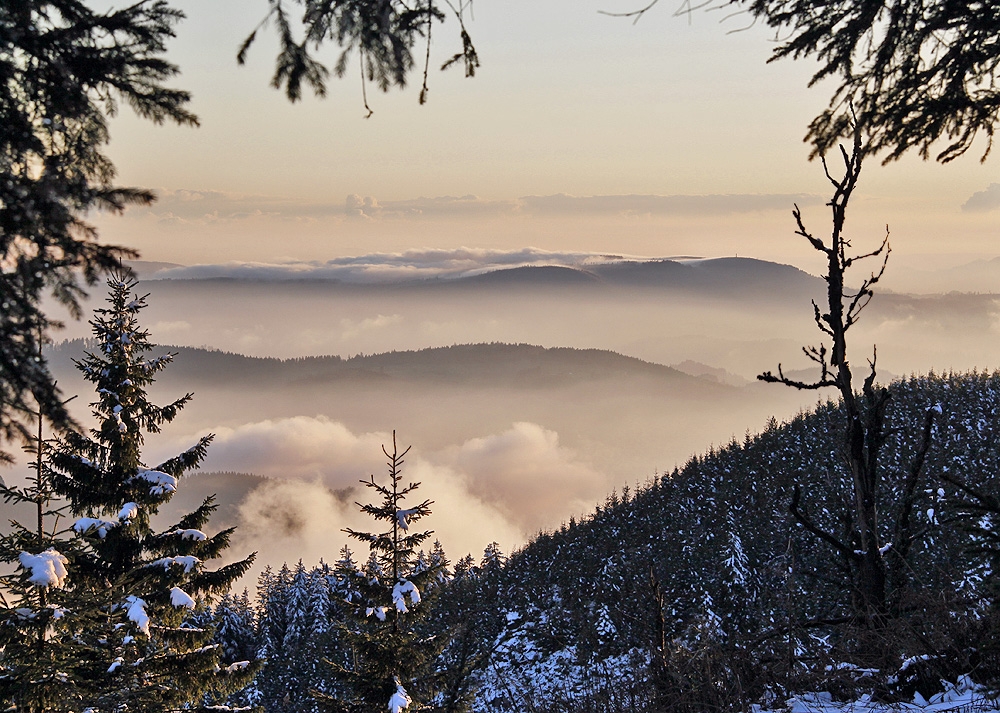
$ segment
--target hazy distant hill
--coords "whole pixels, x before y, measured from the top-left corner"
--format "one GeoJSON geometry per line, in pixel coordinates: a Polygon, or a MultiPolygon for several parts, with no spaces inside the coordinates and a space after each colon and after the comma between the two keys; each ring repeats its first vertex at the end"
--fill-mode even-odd
{"type": "Polygon", "coordinates": [[[588,270],[608,283],[625,288],[650,287],[687,290],[716,297],[773,297],[779,294],[811,295],[823,288],[822,280],[792,266],[755,259],[731,257],[714,259],[679,261],[668,260],[638,263],[625,262],[594,266],[588,270]]]}
{"type": "MultiPolygon", "coordinates": [[[[281,389],[294,385],[349,381],[447,382],[454,385],[471,384],[485,387],[512,386],[542,388],[616,380],[647,379],[662,383],[665,387],[719,393],[728,388],[711,379],[703,379],[672,368],[604,350],[591,349],[547,348],[532,345],[494,343],[462,345],[349,357],[329,356],[283,359],[252,357],[234,353],[188,347],[163,346],[162,350],[176,353],[177,357],[160,381],[161,385],[173,382],[195,386],[208,383],[216,386],[252,382],[260,389],[281,389]]],[[[87,345],[82,339],[57,344],[50,352],[50,362],[55,373],[63,380],[74,378],[72,359],[80,357],[87,345]]]]}
{"type": "Polygon", "coordinates": [[[239,290],[241,282],[267,286],[269,290],[305,292],[332,290],[337,293],[378,293],[415,289],[422,293],[445,293],[457,291],[527,288],[549,290],[583,289],[592,290],[604,288],[617,290],[654,289],[685,292],[704,297],[774,297],[778,295],[813,295],[824,288],[821,280],[794,267],[756,259],[733,257],[729,258],[607,263],[580,268],[560,266],[525,266],[500,269],[464,277],[445,279],[404,280],[381,284],[351,284],[336,280],[290,278],[285,280],[244,278],[237,269],[224,277],[190,279],[171,277],[155,280],[157,290],[172,289],[163,283],[175,283],[223,286],[239,290]]]}
{"type": "Polygon", "coordinates": [[[162,517],[165,520],[191,512],[201,505],[206,497],[214,495],[219,506],[212,518],[212,527],[219,529],[236,525],[238,521],[237,506],[249,492],[268,480],[258,475],[248,473],[228,472],[206,472],[194,471],[187,475],[164,511],[162,517]]]}
{"type": "Polygon", "coordinates": [[[1000,293],[1000,257],[989,259],[980,259],[953,267],[934,270],[913,270],[899,274],[889,274],[887,279],[891,289],[918,294],[928,294],[958,291],[991,294],[1000,293]]]}
{"type": "Polygon", "coordinates": [[[126,266],[132,269],[133,273],[140,279],[147,279],[158,272],[169,269],[183,267],[183,266],[176,263],[136,260],[125,261],[126,266]]]}
{"type": "Polygon", "coordinates": [[[592,286],[599,283],[599,279],[590,271],[561,266],[525,266],[491,271],[450,281],[439,281],[434,284],[464,287],[499,286],[540,287],[575,286],[592,286]]]}
{"type": "MultiPolygon", "coordinates": [[[[184,432],[195,433],[284,418],[323,416],[342,423],[354,433],[386,432],[394,428],[422,449],[448,448],[472,439],[505,432],[515,423],[529,422],[559,435],[560,442],[588,460],[613,483],[644,477],[688,457],[692,447],[705,447],[762,426],[771,414],[792,412],[802,397],[785,389],[752,386],[737,388],[613,352],[499,343],[466,345],[342,358],[334,356],[279,360],[185,347],[164,347],[178,355],[153,386],[153,396],[162,401],[192,391],[196,396],[178,420],[184,432]]],[[[52,367],[66,393],[89,392],[70,362],[83,352],[80,340],[59,344],[51,353],[52,367]]]]}

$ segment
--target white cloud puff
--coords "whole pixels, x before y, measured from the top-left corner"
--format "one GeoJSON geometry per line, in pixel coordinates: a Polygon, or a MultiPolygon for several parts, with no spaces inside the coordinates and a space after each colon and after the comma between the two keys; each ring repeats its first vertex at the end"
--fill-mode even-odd
{"type": "Polygon", "coordinates": [[[991,183],[985,190],[974,193],[962,206],[963,212],[985,212],[994,210],[1000,207],[1000,183],[991,183]]]}
{"type": "Polygon", "coordinates": [[[367,332],[376,331],[397,325],[403,321],[403,317],[399,314],[387,315],[380,314],[375,317],[367,318],[360,320],[354,320],[347,318],[342,319],[340,322],[342,333],[341,338],[345,340],[355,338],[367,332]]]}
{"type": "Polygon", "coordinates": [[[245,424],[235,428],[219,428],[202,469],[248,472],[279,479],[320,480],[330,488],[339,489],[353,486],[382,462],[381,445],[392,438],[384,433],[354,434],[341,423],[322,416],[313,417],[297,416],[245,424]]]}
{"type": "Polygon", "coordinates": [[[456,470],[465,474],[470,491],[487,502],[495,503],[526,531],[556,527],[571,514],[589,511],[595,502],[603,497],[608,486],[605,476],[580,460],[573,451],[560,445],[558,434],[533,423],[519,422],[503,433],[469,440],[446,455],[447,459],[456,470]]]}
{"type": "MultiPolygon", "coordinates": [[[[239,505],[235,551],[259,551],[261,562],[279,566],[282,561],[333,559],[343,544],[351,544],[343,528],[371,531],[380,527],[354,504],[376,501],[379,496],[359,483],[372,473],[379,484],[387,480],[382,444],[392,444],[391,433],[353,433],[345,426],[324,416],[300,416],[245,424],[235,428],[219,428],[203,469],[250,472],[272,478],[248,494],[239,505]]],[[[419,524],[434,532],[454,559],[468,552],[479,553],[489,542],[498,541],[506,550],[523,541],[535,530],[556,528],[572,514],[589,511],[596,500],[602,499],[607,486],[603,477],[559,442],[558,434],[532,423],[516,423],[504,432],[470,440],[437,452],[410,452],[404,466],[404,482],[421,482],[421,487],[410,497],[433,500],[432,515],[419,524]]]]}

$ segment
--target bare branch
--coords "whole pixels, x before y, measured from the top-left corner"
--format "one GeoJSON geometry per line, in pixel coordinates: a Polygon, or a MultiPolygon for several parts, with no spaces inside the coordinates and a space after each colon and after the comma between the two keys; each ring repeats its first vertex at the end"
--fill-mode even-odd
{"type": "Polygon", "coordinates": [[[598,10],[598,13],[604,15],[612,17],[616,17],[633,18],[633,24],[637,24],[645,14],[658,4],[659,0],[652,0],[645,6],[636,10],[621,12],[611,12],[602,10],[598,10]]]}
{"type": "Polygon", "coordinates": [[[800,509],[799,505],[801,497],[801,491],[800,486],[796,484],[793,490],[793,494],[789,509],[794,518],[808,530],[816,536],[826,542],[848,559],[859,559],[859,555],[851,548],[845,545],[833,535],[823,530],[809,519],[805,512],[800,509]]]}
{"type": "Polygon", "coordinates": [[[935,416],[938,411],[934,406],[926,410],[924,426],[919,447],[911,464],[907,479],[904,485],[901,501],[902,505],[900,513],[894,525],[894,530],[891,542],[895,555],[905,561],[908,555],[910,546],[916,539],[916,534],[909,533],[910,525],[910,519],[916,500],[920,475],[923,469],[931,443],[935,416]]]}

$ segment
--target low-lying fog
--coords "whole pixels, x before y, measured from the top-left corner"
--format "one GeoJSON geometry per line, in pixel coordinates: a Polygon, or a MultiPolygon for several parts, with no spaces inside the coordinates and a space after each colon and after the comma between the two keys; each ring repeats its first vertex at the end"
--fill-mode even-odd
{"type": "MultiPolygon", "coordinates": [[[[689,456],[763,428],[771,415],[781,420],[814,403],[818,395],[752,382],[754,375],[783,363],[787,371],[808,366],[799,348],[817,341],[809,298],[822,298],[824,283],[793,268],[749,259],[602,266],[590,258],[552,262],[564,266],[491,273],[466,265],[418,286],[400,278],[428,277],[417,259],[372,272],[371,265],[325,265],[326,275],[299,266],[299,281],[288,280],[287,266],[225,266],[157,272],[139,286],[150,297],[141,319],[157,343],[201,347],[272,359],[253,359],[184,348],[151,391],[162,401],[192,390],[196,398],[164,433],[146,440],[149,466],[187,447],[205,431],[217,434],[203,473],[183,482],[174,504],[191,508],[206,492],[219,492],[223,505],[217,524],[238,524],[233,554],[259,549],[262,563],[333,558],[346,540],[342,528],[370,528],[353,503],[370,499],[357,480],[385,472],[381,446],[396,428],[401,445],[414,445],[403,472],[422,485],[418,495],[436,501],[428,522],[454,559],[496,540],[507,551],[540,529],[557,528],[571,516],[589,512],[610,493],[683,463],[689,456]],[[504,347],[495,343],[610,350],[634,360],[603,353],[504,347]],[[481,346],[378,357],[371,354],[469,344],[481,346]],[[339,355],[345,359],[297,359],[316,355],[339,355]]],[[[860,372],[877,341],[879,372],[887,377],[915,372],[992,368],[1000,351],[994,296],[979,294],[924,296],[877,295],[851,337],[852,361],[860,372]]],[[[52,360],[65,391],[89,393],[69,362],[79,343],[58,348],[52,360]]],[[[84,325],[73,324],[63,335],[84,336],[84,325]]]]}

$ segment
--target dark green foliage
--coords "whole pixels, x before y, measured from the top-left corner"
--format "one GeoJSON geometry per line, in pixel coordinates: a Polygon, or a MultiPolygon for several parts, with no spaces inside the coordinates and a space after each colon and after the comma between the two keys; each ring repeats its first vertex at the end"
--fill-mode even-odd
{"type": "MultiPolygon", "coordinates": [[[[245,661],[256,661],[259,646],[256,613],[250,601],[248,592],[245,588],[241,595],[233,596],[227,593],[211,611],[211,623],[214,633],[212,642],[220,645],[220,667],[225,667],[245,661]]],[[[257,701],[256,690],[252,684],[225,697],[225,704],[234,707],[246,707],[256,705],[257,701]]]]}
{"type": "Polygon", "coordinates": [[[147,400],[146,388],[170,361],[170,355],[147,360],[148,334],[137,321],[145,299],[132,293],[136,281],[118,271],[109,280],[109,307],[96,311],[92,322],[98,349],[77,364],[86,378],[94,384],[98,399],[92,406],[97,425],[87,435],[69,431],[52,452],[49,482],[53,494],[65,499],[76,520],[72,527],[82,537],[69,565],[67,596],[97,602],[99,617],[77,630],[77,640],[89,650],[79,664],[87,669],[80,676],[92,684],[80,705],[104,712],[125,707],[152,712],[171,710],[199,699],[207,691],[223,692],[233,686],[243,685],[255,669],[246,661],[220,670],[218,647],[207,646],[212,630],[192,625],[187,615],[208,598],[226,593],[233,581],[247,570],[253,557],[213,571],[204,566],[228,546],[231,529],[209,537],[202,531],[215,507],[211,497],[173,526],[157,533],[151,526],[151,518],[174,493],[179,479],[202,460],[211,437],[205,437],[187,451],[153,468],[145,466],[141,452],[145,434],[156,432],[175,417],[190,395],[161,408],[147,400]]]}
{"type": "MultiPolygon", "coordinates": [[[[649,584],[651,567],[662,591],[664,637],[672,671],[702,672],[707,688],[673,689],[677,702],[759,701],[765,690],[784,691],[820,683],[807,677],[828,665],[863,664],[866,629],[854,628],[849,584],[840,555],[797,524],[787,509],[796,483],[809,499],[809,513],[821,527],[847,538],[850,524],[839,515],[852,496],[839,435],[846,424],[844,409],[828,401],[783,425],[773,424],[761,434],[720,447],[636,489],[628,503],[603,507],[571,529],[543,534],[509,558],[496,582],[489,586],[492,614],[480,629],[487,647],[495,648],[489,667],[477,675],[497,709],[525,710],[521,680],[535,688],[535,695],[584,695],[584,678],[601,661],[623,661],[654,649],[657,607],[649,584]],[[544,690],[546,665],[567,661],[563,677],[544,690]]],[[[894,626],[887,647],[897,668],[911,656],[924,656],[935,686],[970,671],[989,681],[988,660],[996,671],[996,634],[989,634],[994,587],[992,555],[982,550],[983,537],[949,523],[963,512],[964,493],[935,475],[952,472],[970,486],[995,493],[992,474],[1000,470],[1000,374],[913,377],[890,385],[894,408],[886,416],[886,441],[882,450],[883,486],[879,497],[881,541],[889,541],[900,511],[911,465],[924,440],[922,432],[928,408],[941,408],[924,468],[931,480],[916,492],[911,517],[924,536],[913,543],[904,559],[912,577],[904,595],[894,602],[894,626]]],[[[909,681],[889,682],[896,671],[888,668],[880,682],[868,681],[883,695],[906,695],[909,681]]]]}
{"type": "Polygon", "coordinates": [[[238,54],[238,60],[241,64],[258,31],[273,21],[281,44],[271,85],[279,89],[283,87],[289,99],[294,102],[301,98],[303,84],[309,85],[318,96],[325,96],[329,70],[310,53],[329,42],[335,43],[340,51],[334,66],[334,73],[341,78],[349,71],[351,59],[356,56],[362,78],[365,107],[371,114],[364,91],[364,82],[372,82],[384,92],[395,86],[404,88],[410,75],[418,66],[413,52],[418,41],[426,42],[420,103],[426,101],[432,25],[445,21],[445,7],[458,23],[462,47],[441,69],[459,62],[464,64],[466,76],[473,76],[479,64],[478,56],[464,24],[465,1],[440,3],[436,0],[420,0],[414,4],[393,0],[297,0],[293,5],[282,0],[269,0],[269,10],[263,21],[246,39],[238,54]],[[295,39],[297,24],[303,26],[303,39],[295,39]],[[290,14],[289,5],[300,7],[294,15],[290,14]]]}
{"type": "Polygon", "coordinates": [[[329,661],[332,671],[341,688],[339,695],[320,697],[334,710],[363,712],[389,709],[399,713],[390,700],[399,695],[412,701],[413,709],[418,709],[431,702],[442,686],[442,676],[437,669],[437,660],[449,637],[447,631],[425,625],[433,598],[437,595],[447,563],[442,554],[428,558],[417,555],[416,548],[433,533],[410,528],[430,512],[431,501],[425,500],[411,507],[403,507],[404,498],[419,487],[419,483],[403,484],[401,470],[408,448],[402,452],[397,449],[394,435],[392,452],[382,448],[388,460],[389,483],[378,484],[373,476],[361,482],[381,497],[381,502],[358,506],[386,529],[379,532],[345,530],[354,538],[369,545],[370,557],[365,566],[359,569],[346,557],[338,564],[337,574],[350,596],[336,601],[342,621],[338,622],[338,634],[349,652],[345,662],[329,661]]]}
{"type": "Polygon", "coordinates": [[[775,29],[780,41],[772,57],[813,58],[821,63],[811,83],[830,77],[837,83],[829,107],[811,122],[807,138],[814,143],[816,154],[822,154],[853,133],[856,122],[871,139],[872,150],[885,153],[886,161],[899,158],[912,147],[925,159],[931,156],[931,146],[940,139],[946,142],[935,158],[945,163],[967,152],[980,131],[989,139],[982,158],[988,154],[1000,107],[1000,6],[993,2],[920,0],[733,0],[732,4],[740,6],[775,29]]]}
{"type": "Polygon", "coordinates": [[[435,603],[431,626],[448,633],[451,639],[442,653],[439,668],[443,675],[442,689],[437,700],[439,709],[445,713],[472,709],[476,686],[476,675],[488,663],[493,641],[489,633],[498,633],[489,626],[496,614],[498,603],[497,585],[505,559],[495,541],[485,551],[481,566],[476,566],[470,554],[457,563],[452,577],[435,603]]]}
{"type": "MultiPolygon", "coordinates": [[[[161,0],[142,0],[121,9],[98,11],[80,0],[20,0],[0,3],[0,169],[0,315],[0,437],[5,441],[27,438],[33,400],[38,402],[44,415],[60,428],[72,422],[38,348],[57,324],[41,312],[40,300],[48,290],[77,317],[82,284],[93,284],[101,271],[110,269],[133,251],[97,243],[95,230],[83,220],[89,210],[121,211],[126,205],[148,203],[154,198],[149,191],[115,186],[115,168],[103,152],[108,139],[108,119],[123,101],[142,117],[158,123],[168,120],[194,125],[197,119],[185,109],[189,94],[163,86],[177,69],[160,56],[181,14],[161,0]]],[[[10,456],[0,449],[0,460],[10,456]]]]}
{"type": "Polygon", "coordinates": [[[0,540],[0,562],[17,566],[14,572],[0,577],[0,704],[13,704],[16,710],[27,713],[68,710],[91,694],[95,683],[87,662],[96,653],[90,642],[78,635],[81,631],[99,624],[101,599],[92,593],[79,592],[65,586],[65,579],[59,581],[67,566],[80,556],[83,544],[64,531],[46,533],[44,526],[54,529],[61,513],[49,509],[44,486],[36,484],[23,489],[3,489],[4,503],[23,502],[41,503],[37,529],[12,521],[13,532],[0,540]],[[50,558],[54,564],[51,580],[33,579],[30,558],[35,555],[50,558]]]}

